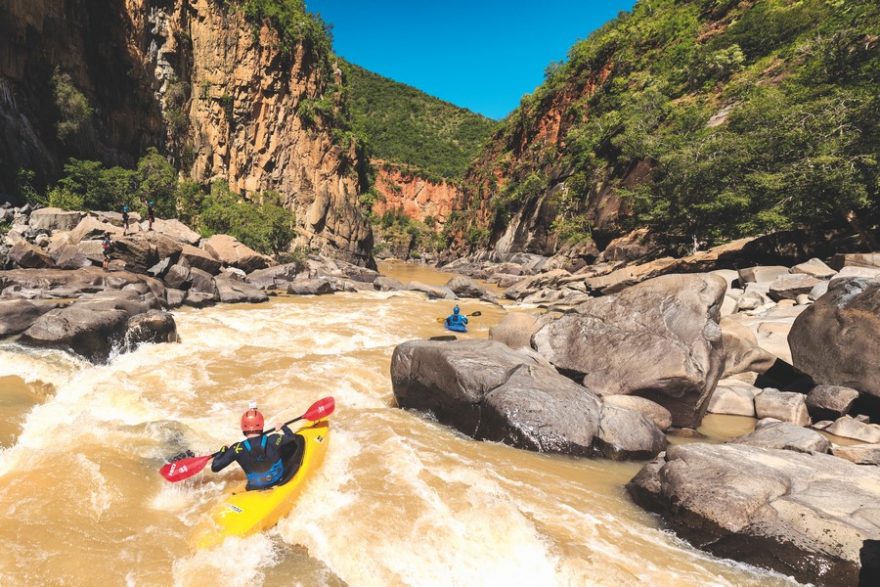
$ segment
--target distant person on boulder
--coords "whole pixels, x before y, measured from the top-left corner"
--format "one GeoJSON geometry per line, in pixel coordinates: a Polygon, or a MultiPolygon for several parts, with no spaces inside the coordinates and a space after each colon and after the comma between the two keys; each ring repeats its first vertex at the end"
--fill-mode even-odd
{"type": "Polygon", "coordinates": [[[153,230],[153,224],[155,220],[155,213],[154,206],[155,204],[153,200],[145,200],[144,202],[147,208],[148,230],[151,231],[153,230]]]}
{"type": "Polygon", "coordinates": [[[127,234],[129,226],[130,219],[129,214],[129,207],[127,203],[122,206],[122,219],[124,231],[124,234],[127,234]]]}
{"type": "Polygon", "coordinates": [[[453,309],[453,314],[447,317],[445,321],[445,326],[448,330],[462,332],[466,332],[468,322],[468,318],[460,313],[460,309],[457,304],[453,309]]]}
{"type": "Polygon", "coordinates": [[[282,434],[264,434],[264,417],[257,409],[256,403],[252,402],[241,418],[241,429],[246,438],[242,441],[221,449],[220,454],[213,458],[211,468],[213,472],[218,472],[234,462],[238,463],[245,472],[247,479],[247,490],[264,489],[285,483],[295,474],[299,465],[293,457],[304,448],[304,438],[295,433],[287,426],[280,427],[282,434]]]}
{"type": "Polygon", "coordinates": [[[109,270],[110,260],[110,256],[112,245],[110,237],[108,233],[105,233],[102,242],[103,261],[102,266],[104,270],[109,270]]]}

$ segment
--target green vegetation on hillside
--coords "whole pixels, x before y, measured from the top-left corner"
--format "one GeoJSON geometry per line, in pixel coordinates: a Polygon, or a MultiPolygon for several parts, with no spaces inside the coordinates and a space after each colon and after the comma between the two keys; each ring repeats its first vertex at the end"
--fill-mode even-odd
{"type": "Polygon", "coordinates": [[[564,228],[567,236],[590,235],[587,202],[599,187],[611,186],[626,198],[635,214],[621,220],[617,231],[645,225],[675,240],[711,243],[777,229],[848,224],[859,233],[880,220],[880,5],[874,0],[757,0],[641,0],[630,14],[623,14],[571,49],[567,63],[549,69],[545,83],[523,101],[495,137],[497,158],[486,167],[474,169],[474,179],[485,189],[492,189],[491,167],[499,165],[511,180],[496,199],[495,232],[505,226],[513,211],[546,189],[564,180],[555,227],[564,228]],[[578,96],[563,113],[562,138],[557,145],[541,140],[536,125],[560,96],[578,96]],[[648,180],[624,187],[624,177],[641,162],[651,169],[648,180]],[[524,154],[511,155],[523,136],[530,145],[524,154]]]}
{"type": "Polygon", "coordinates": [[[405,164],[416,168],[430,179],[434,176],[450,179],[460,179],[496,125],[492,120],[432,97],[416,89],[370,72],[350,63],[348,76],[355,127],[366,135],[373,156],[392,163],[405,164]]]}
{"type": "Polygon", "coordinates": [[[152,148],[139,162],[135,170],[118,167],[106,168],[100,162],[70,159],[64,167],[64,176],[42,196],[32,187],[33,173],[25,171],[19,174],[19,188],[32,202],[73,210],[120,210],[124,204],[144,216],[147,201],[153,201],[158,218],[177,218],[193,227],[205,236],[222,233],[232,235],[248,246],[266,254],[286,251],[295,235],[295,218],[292,212],[283,207],[280,195],[271,191],[253,195],[250,200],[232,192],[225,182],[214,182],[207,190],[195,182],[180,180],[177,173],[168,161],[152,148]]]}

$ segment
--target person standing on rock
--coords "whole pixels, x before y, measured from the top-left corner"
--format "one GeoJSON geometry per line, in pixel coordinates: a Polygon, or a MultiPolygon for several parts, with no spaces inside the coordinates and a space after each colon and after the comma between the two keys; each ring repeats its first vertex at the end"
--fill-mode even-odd
{"type": "Polygon", "coordinates": [[[128,204],[123,204],[122,209],[122,220],[123,224],[124,232],[123,234],[127,234],[129,226],[130,219],[129,214],[129,208],[128,204]]]}
{"type": "Polygon", "coordinates": [[[241,429],[246,438],[242,441],[221,449],[220,453],[214,457],[211,466],[212,472],[218,472],[234,462],[238,463],[245,472],[247,479],[246,490],[263,489],[282,484],[291,478],[299,467],[289,467],[288,462],[294,462],[293,456],[304,448],[304,438],[292,432],[287,425],[280,427],[281,434],[264,434],[264,419],[255,402],[251,402],[248,409],[241,418],[241,429]]]}
{"type": "Polygon", "coordinates": [[[468,318],[460,313],[460,308],[457,304],[453,309],[453,314],[447,317],[444,324],[447,330],[459,332],[466,332],[467,330],[468,318]]]}
{"type": "Polygon", "coordinates": [[[153,231],[153,224],[155,220],[154,201],[150,199],[147,203],[148,230],[153,231]]]}
{"type": "Polygon", "coordinates": [[[108,233],[105,233],[102,242],[103,261],[102,266],[105,271],[109,270],[110,260],[110,256],[112,245],[110,237],[108,233]]]}

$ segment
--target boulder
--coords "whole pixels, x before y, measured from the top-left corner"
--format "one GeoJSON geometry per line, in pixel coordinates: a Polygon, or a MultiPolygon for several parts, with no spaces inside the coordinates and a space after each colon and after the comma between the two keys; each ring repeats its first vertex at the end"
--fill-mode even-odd
{"type": "Polygon", "coordinates": [[[297,279],[289,283],[287,289],[287,293],[293,295],[321,295],[332,294],[338,290],[330,279],[297,279]]]}
{"type": "Polygon", "coordinates": [[[216,278],[215,282],[221,303],[259,303],[268,301],[268,296],[265,292],[242,280],[224,275],[216,278]]]}
{"type": "Polygon", "coordinates": [[[78,251],[80,253],[93,265],[102,265],[104,256],[102,243],[100,241],[92,240],[82,241],[74,245],[78,251]]]}
{"type": "Polygon", "coordinates": [[[829,264],[834,268],[838,270],[848,267],[859,267],[876,268],[880,269],[880,253],[875,252],[873,253],[856,253],[838,254],[833,257],[829,264]]]}
{"type": "Polygon", "coordinates": [[[198,244],[201,239],[201,235],[194,231],[183,223],[176,219],[161,219],[157,218],[153,224],[153,231],[157,233],[172,239],[172,240],[194,246],[198,244]]]}
{"type": "Polygon", "coordinates": [[[152,343],[169,343],[178,341],[176,324],[171,314],[160,310],[150,310],[144,313],[133,315],[128,319],[124,338],[123,350],[130,352],[143,344],[152,343]]]}
{"type": "Polygon", "coordinates": [[[219,300],[219,294],[212,275],[193,266],[190,270],[190,276],[191,284],[184,301],[185,305],[196,307],[203,307],[212,305],[219,300]]]}
{"type": "Polygon", "coordinates": [[[839,282],[855,278],[861,278],[871,280],[876,280],[880,279],[880,268],[868,267],[853,266],[849,267],[845,267],[834,277],[829,281],[829,288],[839,282]]]}
{"type": "Polygon", "coordinates": [[[664,455],[644,467],[627,486],[629,493],[639,505],[662,516],[681,537],[715,555],[773,569],[803,582],[826,586],[858,584],[860,549],[865,540],[880,537],[880,521],[876,505],[880,500],[880,469],[861,467],[829,455],[759,448],[740,444],[713,445],[697,443],[669,447],[664,455]]]}
{"type": "Polygon", "coordinates": [[[743,293],[737,301],[735,308],[735,312],[739,312],[755,310],[772,302],[768,296],[769,290],[769,286],[765,284],[750,283],[746,285],[743,293]]]}
{"type": "Polygon", "coordinates": [[[417,291],[423,293],[425,293],[428,299],[446,299],[453,300],[458,299],[454,292],[446,286],[441,287],[433,286],[416,282],[412,282],[407,285],[407,289],[410,291],[417,291]]]}
{"type": "Polygon", "coordinates": [[[749,383],[731,379],[724,379],[718,383],[710,399],[708,412],[716,414],[755,417],[755,397],[762,391],[749,383]]]}
{"type": "Polygon", "coordinates": [[[779,277],[789,274],[789,268],[782,266],[757,266],[738,270],[740,283],[744,284],[753,283],[768,285],[773,282],[779,277]]]}
{"type": "Polygon", "coordinates": [[[141,299],[136,292],[129,291],[104,292],[90,299],[79,301],[67,307],[54,309],[41,316],[24,332],[20,340],[25,344],[68,349],[95,362],[105,361],[114,351],[127,349],[125,339],[128,332],[129,319],[133,316],[149,311],[156,304],[141,299]]]}
{"type": "Polygon", "coordinates": [[[724,365],[721,377],[726,378],[744,372],[752,372],[763,373],[769,370],[776,360],[776,356],[760,347],[753,331],[737,320],[725,316],[720,322],[724,352],[724,365]]]}
{"type": "Polygon", "coordinates": [[[844,438],[856,440],[866,443],[880,443],[880,425],[872,424],[867,424],[849,416],[842,416],[826,429],[827,433],[844,438]]]}
{"type": "Polygon", "coordinates": [[[111,239],[120,238],[124,236],[122,228],[102,221],[92,216],[86,216],[72,229],[69,236],[72,245],[87,240],[99,240],[103,238],[105,234],[111,236],[111,239]]]}
{"type": "Polygon", "coordinates": [[[834,420],[849,413],[854,403],[859,397],[859,392],[853,389],[840,386],[820,385],[813,388],[806,397],[806,405],[813,420],[834,420]]]}
{"type": "Polygon", "coordinates": [[[399,291],[407,289],[407,286],[395,279],[384,276],[380,276],[372,282],[374,289],[381,291],[399,291]]]}
{"type": "Polygon", "coordinates": [[[672,417],[670,412],[665,408],[654,402],[638,396],[612,395],[604,398],[606,406],[615,406],[640,413],[650,420],[662,431],[668,430],[672,425],[672,417]]]}
{"type": "Polygon", "coordinates": [[[54,266],[60,269],[72,270],[81,268],[91,266],[92,262],[80,248],[76,246],[67,244],[69,245],[62,245],[54,249],[50,253],[54,266]]]}
{"type": "Polygon", "coordinates": [[[489,339],[503,343],[513,349],[527,348],[531,348],[531,338],[536,329],[537,323],[537,317],[533,315],[520,312],[507,314],[498,324],[491,327],[489,331],[489,339]]]}
{"type": "Polygon", "coordinates": [[[188,290],[192,282],[190,275],[191,267],[178,263],[170,267],[165,274],[163,280],[168,287],[180,290],[188,290]]]}
{"type": "Polygon", "coordinates": [[[445,286],[454,292],[458,297],[467,298],[480,298],[488,294],[487,290],[472,279],[465,276],[457,276],[450,279],[445,286]]]}
{"type": "Polygon", "coordinates": [[[14,244],[9,252],[9,259],[21,268],[32,269],[49,268],[53,266],[53,261],[43,250],[25,241],[19,241],[14,244]]]}
{"type": "Polygon", "coordinates": [[[183,290],[168,288],[166,291],[166,300],[168,308],[177,308],[183,305],[186,297],[187,292],[183,290]]]}
{"type": "Polygon", "coordinates": [[[196,268],[211,275],[216,275],[220,273],[221,263],[216,259],[203,250],[190,245],[184,244],[181,248],[180,257],[181,261],[185,262],[189,267],[196,268]]]}
{"type": "Polygon", "coordinates": [[[862,279],[852,279],[833,283],[827,294],[805,309],[795,320],[788,337],[794,367],[809,375],[819,384],[846,386],[880,398],[880,299],[880,281],[870,281],[862,279]]]}
{"type": "Polygon", "coordinates": [[[605,248],[599,257],[601,261],[621,261],[628,262],[637,260],[658,253],[662,248],[651,233],[646,229],[639,229],[637,230],[612,240],[605,248]]]}
{"type": "Polygon", "coordinates": [[[60,230],[64,231],[74,229],[84,216],[84,212],[74,211],[70,211],[57,208],[48,207],[39,209],[32,212],[28,222],[29,226],[35,229],[40,229],[50,231],[60,230]]]}
{"type": "Polygon", "coordinates": [[[854,445],[833,445],[831,451],[833,455],[859,465],[880,465],[880,444],[856,444],[854,445]]]}
{"type": "Polygon", "coordinates": [[[791,268],[791,273],[796,274],[805,274],[818,279],[829,279],[838,273],[837,272],[819,259],[813,258],[805,262],[797,265],[791,268]]]}
{"type": "Polygon", "coordinates": [[[160,256],[158,250],[151,242],[146,239],[138,237],[126,237],[111,241],[111,246],[110,257],[124,262],[126,270],[137,273],[145,273],[160,261],[160,256]]]}
{"type": "Polygon", "coordinates": [[[773,418],[782,422],[788,422],[802,426],[807,426],[811,422],[803,394],[792,392],[784,392],[769,388],[755,397],[755,409],[758,419],[773,418]]]}
{"type": "Polygon", "coordinates": [[[731,443],[771,449],[789,450],[806,453],[828,453],[832,444],[821,434],[814,430],[786,422],[779,422],[768,420],[761,420],[754,431],[729,441],[731,443]]]}
{"type": "Polygon", "coordinates": [[[399,407],[429,412],[441,422],[452,426],[472,437],[503,442],[522,449],[580,455],[606,455],[616,458],[643,458],[657,453],[665,447],[665,437],[653,423],[639,413],[613,406],[605,406],[596,394],[562,376],[532,351],[514,351],[498,342],[469,340],[448,342],[430,341],[411,341],[398,346],[393,353],[391,371],[394,394],[399,407]]]}
{"type": "Polygon", "coordinates": [[[808,295],[808,297],[812,302],[817,300],[827,293],[830,284],[826,281],[822,281],[813,288],[808,295]]]}
{"type": "Polygon", "coordinates": [[[241,269],[248,273],[268,267],[271,263],[271,259],[251,249],[234,238],[228,235],[215,235],[202,241],[202,247],[212,256],[223,264],[241,269]]]}
{"type": "Polygon", "coordinates": [[[0,337],[10,336],[24,331],[32,325],[41,315],[54,308],[54,305],[42,304],[35,304],[25,300],[19,299],[13,299],[11,300],[0,300],[0,337]]]}
{"type": "Polygon", "coordinates": [[[557,368],[582,380],[585,386],[603,395],[639,395],[660,404],[671,412],[674,426],[697,427],[708,405],[708,401],[723,368],[723,349],[721,331],[718,324],[720,305],[727,285],[721,277],[710,275],[667,275],[629,288],[618,294],[593,299],[577,307],[576,312],[557,319],[546,319],[532,337],[533,347],[557,368]]]}
{"type": "Polygon", "coordinates": [[[770,284],[768,296],[774,301],[787,300],[796,300],[799,295],[804,294],[809,294],[812,289],[821,282],[820,280],[805,274],[789,274],[780,276],[770,284]]]}
{"type": "Polygon", "coordinates": [[[295,262],[271,267],[254,271],[247,275],[247,281],[256,287],[265,290],[275,290],[286,289],[288,284],[296,278],[298,274],[303,271],[303,265],[299,263],[295,262]]]}
{"type": "Polygon", "coordinates": [[[521,300],[526,297],[541,289],[556,286],[560,279],[572,276],[569,272],[562,269],[557,269],[542,274],[526,277],[507,289],[504,294],[508,299],[517,300],[521,300]]]}

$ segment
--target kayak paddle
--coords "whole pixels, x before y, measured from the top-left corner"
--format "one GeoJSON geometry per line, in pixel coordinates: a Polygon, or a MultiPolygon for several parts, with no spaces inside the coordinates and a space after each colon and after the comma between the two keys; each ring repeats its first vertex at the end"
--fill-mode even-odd
{"type": "MultiPolygon", "coordinates": [[[[482,316],[481,311],[476,311],[470,314],[466,314],[465,316],[470,317],[478,317],[482,316]]],[[[440,318],[435,319],[439,322],[444,322],[446,318],[440,318]]]]}
{"type": "MultiPolygon", "coordinates": [[[[178,482],[190,478],[198,473],[215,457],[219,455],[221,450],[209,455],[186,458],[165,464],[160,470],[160,474],[169,482],[178,482]]],[[[332,414],[335,409],[335,401],[333,397],[326,397],[316,402],[301,416],[286,422],[282,426],[287,426],[301,420],[317,421],[332,414]]],[[[275,431],[277,428],[263,433],[275,431]]]]}

